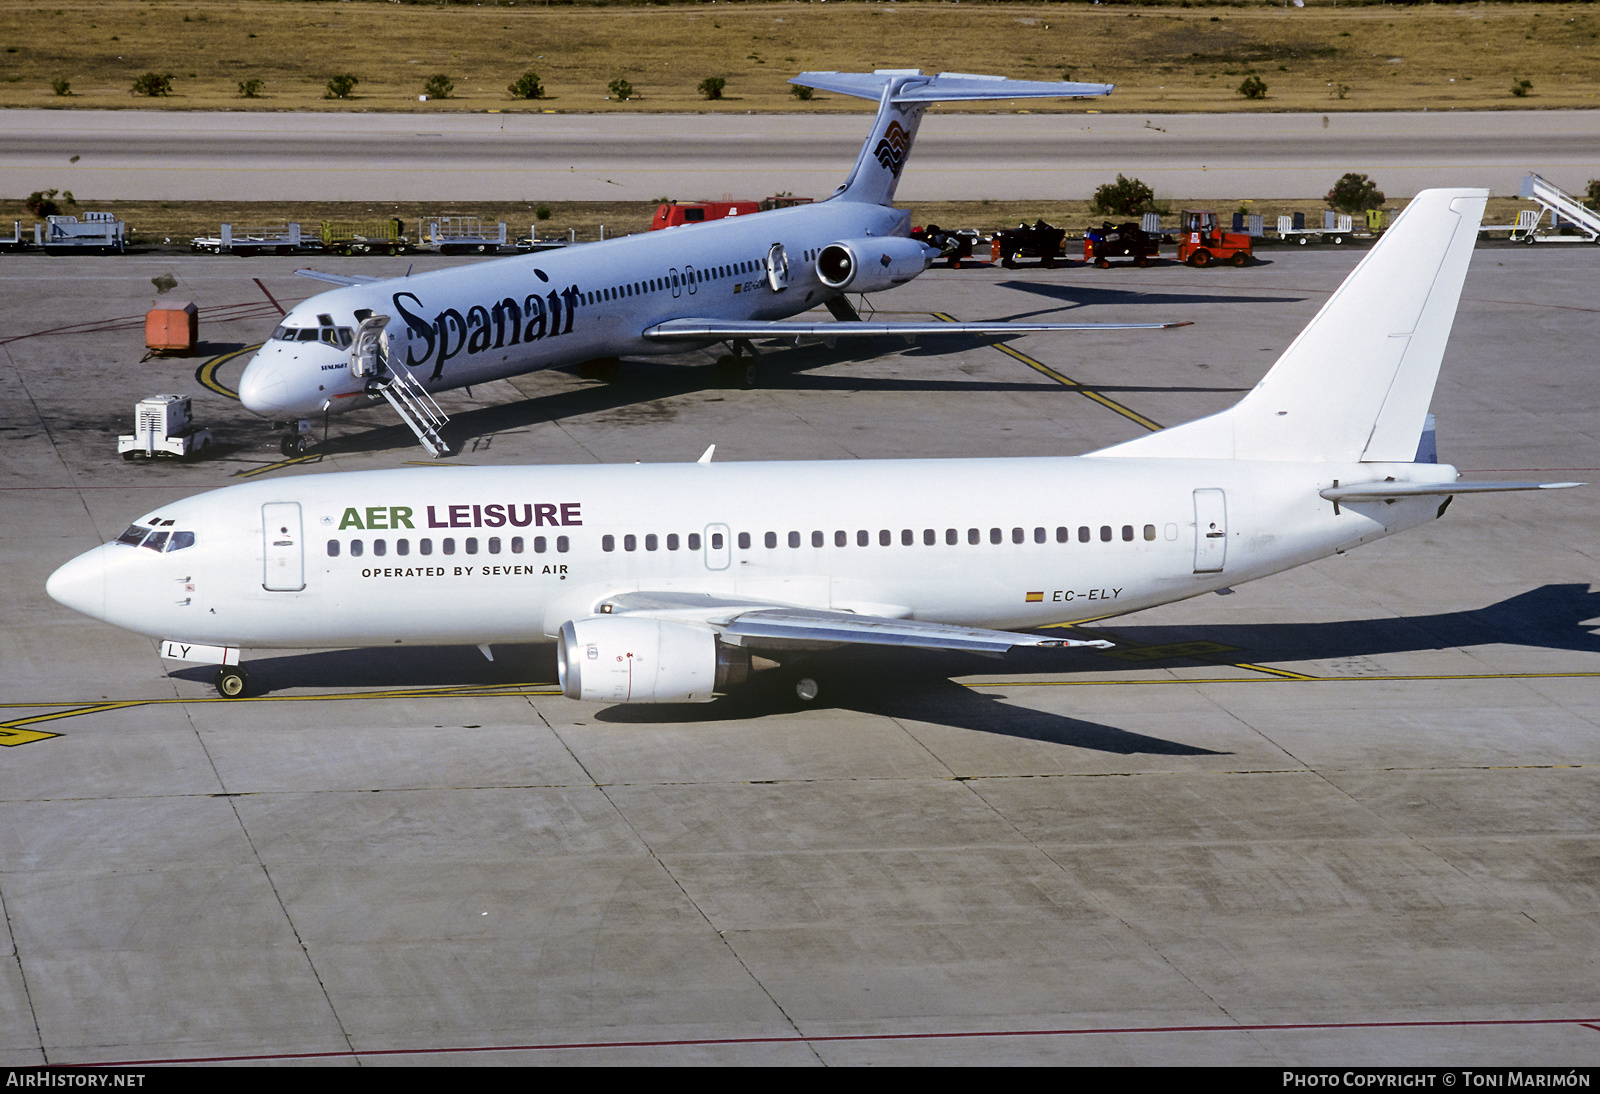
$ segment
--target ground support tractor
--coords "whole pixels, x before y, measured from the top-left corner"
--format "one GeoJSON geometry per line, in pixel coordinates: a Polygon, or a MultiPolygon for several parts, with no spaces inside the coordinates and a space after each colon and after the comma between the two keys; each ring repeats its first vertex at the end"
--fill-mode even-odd
{"type": "Polygon", "coordinates": [[[1226,262],[1235,266],[1245,266],[1252,258],[1252,240],[1247,233],[1222,232],[1216,213],[1208,210],[1183,210],[1180,219],[1180,231],[1177,258],[1179,262],[1198,267],[1206,267],[1219,262],[1226,262]]]}
{"type": "Polygon", "coordinates": [[[1065,235],[1065,229],[1051,226],[1041,219],[1032,226],[1021,224],[1015,229],[1008,229],[993,234],[991,246],[991,259],[1006,268],[1015,268],[1019,259],[1027,257],[1038,257],[1045,268],[1054,268],[1060,255],[1065,235]]]}
{"type": "Polygon", "coordinates": [[[1103,269],[1109,267],[1111,258],[1131,258],[1133,266],[1145,267],[1151,258],[1158,257],[1160,235],[1147,233],[1138,223],[1128,222],[1118,225],[1105,221],[1101,228],[1091,228],[1086,231],[1083,244],[1084,259],[1103,269]]]}

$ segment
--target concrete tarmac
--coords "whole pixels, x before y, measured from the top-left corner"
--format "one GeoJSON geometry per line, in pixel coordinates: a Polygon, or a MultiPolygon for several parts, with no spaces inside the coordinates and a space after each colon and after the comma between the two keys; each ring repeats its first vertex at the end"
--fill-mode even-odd
{"type": "MultiPolygon", "coordinates": [[[[336,421],[321,460],[283,465],[272,432],[223,395],[243,361],[196,368],[261,340],[278,315],[253,278],[285,304],[318,291],[284,260],[136,254],[107,258],[0,257],[0,819],[0,1061],[10,1064],[239,1059],[281,1063],[1151,1064],[1593,1066],[1600,1051],[1600,560],[1597,489],[1457,498],[1441,522],[1265,581],[1096,625],[1120,645],[1105,655],[1052,653],[1005,661],[861,653],[830,664],[820,705],[800,710],[763,687],[704,706],[596,707],[559,696],[548,646],[347,651],[246,651],[259,698],[219,700],[204,668],[160,660],[156,643],[71,614],[43,594],[48,572],[165,500],[242,481],[426,461],[383,405],[336,421]],[[114,450],[140,396],[187,391],[220,445],[204,463],[122,463],[114,450]],[[201,356],[139,363],[152,279],[169,273],[201,308],[201,356]]],[[[712,441],[721,460],[1067,454],[1114,441],[1226,407],[1251,387],[1360,257],[1350,248],[1277,248],[1249,269],[941,269],[875,301],[888,314],[1195,320],[1184,329],[936,345],[764,350],[761,387],[722,389],[702,356],[625,362],[609,384],[552,371],[445,396],[460,464],[693,460],[712,441]],[[1091,387],[1099,403],[1035,366],[1091,387]]],[[[1600,478],[1595,247],[1483,245],[1476,253],[1435,401],[1441,455],[1475,477],[1600,478]]],[[[333,262],[366,273],[403,270],[410,259],[333,262]]]]}
{"type": "MultiPolygon", "coordinates": [[[[333,114],[16,110],[4,112],[0,143],[0,191],[17,195],[48,188],[71,189],[80,200],[206,200],[541,201],[766,196],[780,191],[825,198],[845,179],[871,126],[871,107],[863,102],[860,113],[840,115],[333,114]]],[[[1600,111],[1555,111],[1250,114],[951,113],[933,109],[925,118],[898,196],[903,200],[1085,199],[1119,172],[1139,177],[1161,196],[1221,200],[1320,196],[1346,171],[1369,173],[1392,199],[1432,186],[1482,186],[1509,197],[1529,170],[1576,194],[1600,172],[1600,111]]]]}

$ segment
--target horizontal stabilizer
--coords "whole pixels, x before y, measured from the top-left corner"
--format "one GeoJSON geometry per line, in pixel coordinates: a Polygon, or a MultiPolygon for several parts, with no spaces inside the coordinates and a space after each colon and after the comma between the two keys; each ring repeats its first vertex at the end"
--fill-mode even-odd
{"type": "Polygon", "coordinates": [[[1143,323],[1030,323],[1008,322],[953,323],[936,321],[918,322],[840,322],[734,321],[715,319],[683,318],[654,325],[642,331],[642,337],[654,341],[700,341],[736,338],[823,339],[894,336],[909,338],[952,334],[989,335],[1083,331],[1165,329],[1191,325],[1187,322],[1143,323]]]}
{"type": "Polygon", "coordinates": [[[1460,481],[1452,483],[1413,483],[1384,481],[1335,486],[1320,491],[1320,496],[1331,501],[1347,503],[1369,501],[1386,501],[1412,497],[1441,496],[1461,494],[1572,488],[1588,484],[1577,482],[1476,482],[1460,481]]]}
{"type": "Polygon", "coordinates": [[[307,269],[296,270],[295,275],[343,286],[363,285],[389,279],[377,276],[356,274],[350,275],[332,273],[307,269]]]}
{"type": "Polygon", "coordinates": [[[891,102],[900,104],[1033,98],[1059,98],[1096,97],[1110,94],[1115,86],[1110,84],[1013,80],[997,76],[957,73],[944,73],[924,76],[919,70],[878,70],[872,73],[804,72],[791,79],[790,83],[875,101],[880,100],[885,87],[895,80],[908,77],[893,93],[891,102]]]}

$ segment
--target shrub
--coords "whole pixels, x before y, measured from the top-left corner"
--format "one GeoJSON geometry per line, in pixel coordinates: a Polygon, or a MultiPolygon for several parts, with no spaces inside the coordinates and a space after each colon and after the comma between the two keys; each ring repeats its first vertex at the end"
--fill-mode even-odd
{"type": "Polygon", "coordinates": [[[1342,83],[1330,85],[1330,97],[1336,98],[1342,100],[1346,98],[1351,89],[1349,85],[1342,83]]]}
{"type": "Polygon", "coordinates": [[[246,98],[258,98],[260,92],[264,86],[264,82],[258,78],[252,78],[238,82],[239,96],[246,98]]]}
{"type": "Polygon", "coordinates": [[[1255,100],[1264,99],[1267,94],[1267,85],[1258,75],[1252,74],[1244,79],[1237,89],[1238,93],[1248,99],[1255,100]]]}
{"type": "Polygon", "coordinates": [[[614,98],[625,101],[633,97],[634,90],[630,82],[618,77],[609,83],[608,88],[614,98]]]}
{"type": "Polygon", "coordinates": [[[1526,79],[1522,79],[1514,82],[1510,90],[1512,95],[1519,98],[1527,96],[1534,86],[1531,81],[1526,79]]]}
{"type": "Polygon", "coordinates": [[[133,93],[151,97],[160,97],[170,95],[172,88],[173,73],[162,74],[147,72],[136,78],[132,87],[133,93]]]}
{"type": "Polygon", "coordinates": [[[1593,209],[1600,210],[1600,179],[1590,179],[1586,185],[1586,203],[1593,209]]]}
{"type": "Polygon", "coordinates": [[[529,70],[508,86],[508,91],[512,97],[529,100],[540,99],[546,96],[539,75],[529,70]]]}
{"type": "Polygon", "coordinates": [[[814,93],[814,89],[800,85],[791,85],[791,93],[798,101],[811,101],[814,93]]]}
{"type": "Polygon", "coordinates": [[[56,96],[71,96],[70,81],[62,78],[57,78],[51,81],[51,86],[56,96]]]}
{"type": "Polygon", "coordinates": [[[45,218],[59,214],[61,207],[53,200],[59,191],[55,189],[44,191],[36,191],[30,194],[24,203],[24,207],[29,214],[38,217],[45,218]]]}
{"type": "Polygon", "coordinates": [[[425,94],[431,99],[446,99],[450,97],[453,90],[453,83],[446,74],[435,74],[427,80],[424,90],[425,94]]]}
{"type": "Polygon", "coordinates": [[[1148,210],[1154,204],[1154,194],[1152,189],[1136,178],[1128,178],[1119,173],[1115,182],[1102,185],[1095,190],[1094,206],[1097,211],[1103,214],[1119,216],[1137,216],[1148,210]]]}
{"type": "Polygon", "coordinates": [[[1382,206],[1386,197],[1366,174],[1345,173],[1325,196],[1325,202],[1335,210],[1352,214],[1382,206]]]}
{"type": "Polygon", "coordinates": [[[552,212],[551,208],[547,205],[541,204],[535,210],[535,216],[538,221],[545,221],[551,218],[552,212]]]}
{"type": "Polygon", "coordinates": [[[722,98],[722,93],[726,83],[725,79],[720,77],[708,77],[700,82],[697,89],[706,100],[718,100],[722,98]]]}
{"type": "Polygon", "coordinates": [[[350,97],[360,78],[347,73],[334,76],[327,81],[325,99],[346,99],[350,97]]]}

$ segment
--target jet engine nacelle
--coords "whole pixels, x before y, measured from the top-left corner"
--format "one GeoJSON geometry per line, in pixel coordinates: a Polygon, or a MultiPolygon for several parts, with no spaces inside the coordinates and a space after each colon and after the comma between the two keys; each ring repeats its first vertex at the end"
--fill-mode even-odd
{"type": "Polygon", "coordinates": [[[905,283],[923,272],[940,253],[938,249],[905,237],[886,236],[840,241],[829,244],[821,250],[816,261],[816,271],[823,284],[832,289],[866,293],[884,290],[905,283]]]}
{"type": "Polygon", "coordinates": [[[557,663],[563,694],[572,699],[618,703],[709,702],[716,694],[748,677],[751,661],[748,650],[723,644],[710,629],[682,623],[624,616],[596,616],[564,623],[558,636],[557,663]]]}

